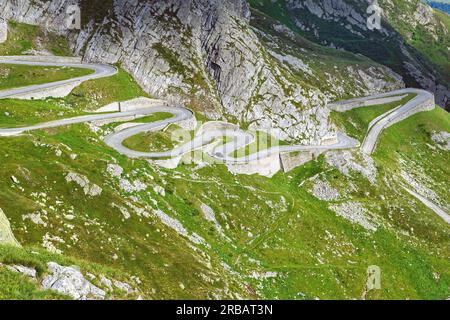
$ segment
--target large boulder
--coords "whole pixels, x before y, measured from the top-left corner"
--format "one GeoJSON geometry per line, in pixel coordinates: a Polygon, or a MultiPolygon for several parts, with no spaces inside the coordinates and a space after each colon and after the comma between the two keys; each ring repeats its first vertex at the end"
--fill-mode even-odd
{"type": "Polygon", "coordinates": [[[20,246],[19,242],[16,240],[12,232],[9,221],[1,208],[0,209],[0,244],[7,245],[20,246]]]}

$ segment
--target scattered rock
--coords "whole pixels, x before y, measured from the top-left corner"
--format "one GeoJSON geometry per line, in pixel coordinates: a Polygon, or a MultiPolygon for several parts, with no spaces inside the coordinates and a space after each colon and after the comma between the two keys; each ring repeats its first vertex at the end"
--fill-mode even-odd
{"type": "Polygon", "coordinates": [[[126,192],[128,193],[137,192],[143,191],[147,189],[147,185],[138,180],[133,181],[135,182],[130,182],[129,180],[125,179],[121,179],[119,183],[121,189],[126,192]]]}
{"type": "Polygon", "coordinates": [[[56,247],[53,242],[61,243],[62,244],[66,242],[61,238],[56,236],[52,236],[48,233],[46,233],[43,238],[42,241],[42,246],[47,250],[50,252],[58,254],[62,254],[62,250],[56,248],[56,247]]]}
{"type": "Polygon", "coordinates": [[[333,201],[338,200],[340,196],[339,192],[328,183],[328,181],[320,180],[321,179],[316,179],[315,178],[312,192],[315,197],[321,200],[328,201],[333,201]]]}
{"type": "Polygon", "coordinates": [[[117,205],[114,203],[111,205],[113,208],[117,208],[122,214],[125,220],[127,220],[131,218],[131,216],[128,210],[124,207],[117,205]]]}
{"type": "Polygon", "coordinates": [[[216,219],[215,214],[212,208],[205,204],[202,204],[201,207],[201,209],[204,215],[205,219],[211,222],[216,222],[216,219]]]}
{"type": "Polygon", "coordinates": [[[126,283],[115,280],[113,280],[114,286],[119,289],[127,293],[128,294],[134,293],[135,291],[132,286],[126,283]]]}
{"type": "Polygon", "coordinates": [[[166,194],[165,189],[160,186],[155,186],[154,189],[155,193],[156,193],[164,197],[165,197],[166,194]]]}
{"type": "Polygon", "coordinates": [[[446,132],[442,132],[438,133],[434,133],[432,136],[432,140],[443,150],[450,151],[450,133],[446,132]]]}
{"type": "Polygon", "coordinates": [[[63,294],[68,295],[77,300],[98,299],[105,299],[106,293],[101,289],[97,287],[87,280],[79,270],[74,267],[65,267],[53,262],[49,262],[48,267],[50,274],[44,277],[42,284],[43,288],[55,291],[63,294]]]}
{"type": "Polygon", "coordinates": [[[377,171],[373,159],[368,155],[361,153],[357,153],[361,158],[357,160],[355,157],[355,154],[350,151],[334,151],[326,153],[326,161],[328,165],[336,167],[341,173],[347,176],[349,175],[351,171],[359,172],[360,173],[369,180],[372,184],[376,184],[376,179],[377,171]]]}
{"type": "Polygon", "coordinates": [[[218,222],[216,218],[216,216],[213,209],[207,205],[202,203],[200,207],[206,220],[210,221],[211,222],[214,224],[215,228],[222,237],[226,237],[224,232],[221,226],[218,222]]]}
{"type": "Polygon", "coordinates": [[[84,193],[88,196],[95,197],[101,195],[102,191],[102,188],[95,184],[91,184],[87,177],[71,172],[66,175],[66,181],[69,182],[74,182],[78,184],[81,188],[83,188],[84,193]]]}
{"type": "Polygon", "coordinates": [[[372,231],[376,231],[378,227],[377,223],[374,222],[371,216],[366,208],[362,204],[355,202],[348,202],[344,203],[335,205],[333,205],[329,208],[334,211],[337,215],[342,217],[350,221],[355,224],[357,224],[363,227],[367,230],[372,231]]]}
{"type": "Polygon", "coordinates": [[[169,216],[160,210],[156,210],[155,215],[160,219],[162,223],[174,230],[179,234],[185,237],[186,237],[194,243],[197,244],[206,244],[204,239],[198,235],[194,233],[191,236],[189,233],[183,225],[177,220],[169,216]]]}
{"type": "Polygon", "coordinates": [[[35,212],[37,213],[32,213],[24,215],[22,215],[22,219],[25,220],[29,219],[30,220],[35,224],[37,225],[41,225],[45,227],[47,226],[47,223],[43,221],[42,217],[40,212],[35,212]]]}

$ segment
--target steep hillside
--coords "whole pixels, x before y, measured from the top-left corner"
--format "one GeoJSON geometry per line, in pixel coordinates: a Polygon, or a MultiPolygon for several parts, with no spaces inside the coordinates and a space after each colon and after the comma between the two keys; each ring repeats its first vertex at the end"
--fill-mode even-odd
{"type": "MultiPolygon", "coordinates": [[[[129,160],[106,147],[99,139],[103,131],[80,125],[41,131],[17,138],[2,138],[1,149],[2,177],[0,185],[1,208],[11,223],[11,230],[28,253],[16,248],[11,259],[0,254],[0,261],[7,265],[26,265],[36,268],[37,258],[42,269],[40,279],[30,282],[36,286],[49,272],[45,267],[48,262],[81,266],[84,274],[94,274],[93,282],[105,291],[108,287],[99,280],[102,275],[131,284],[135,290],[128,298],[140,295],[145,298],[274,298],[304,299],[321,298],[413,298],[442,299],[449,296],[450,276],[449,251],[450,227],[401,188],[411,183],[432,193],[435,201],[448,209],[447,165],[449,153],[431,138],[437,132],[450,132],[449,117],[438,108],[432,112],[421,114],[387,131],[373,162],[354,152],[330,153],[288,174],[281,173],[271,179],[255,176],[233,176],[223,164],[204,167],[186,165],[174,170],[164,169],[142,160],[129,160]],[[369,265],[378,265],[383,271],[383,290],[365,294],[366,271],[369,265]],[[34,247],[44,248],[57,255],[33,256],[34,247]],[[88,182],[88,189],[71,181],[75,175],[88,182]],[[101,193],[91,193],[96,187],[101,188],[101,193]],[[423,163],[431,164],[424,171],[423,163]]],[[[13,279],[9,283],[21,287],[23,283],[13,279]]]]}
{"type": "MultiPolygon", "coordinates": [[[[270,130],[277,138],[302,142],[318,142],[332,130],[328,125],[328,112],[324,105],[331,99],[357,93],[385,91],[403,85],[396,74],[365,58],[344,54],[312,45],[303,39],[286,39],[283,50],[279,50],[276,42],[266,38],[262,30],[250,27],[251,14],[246,1],[182,1],[178,0],[168,1],[80,1],[84,28],[79,32],[68,32],[64,26],[66,2],[61,0],[45,2],[14,1],[2,0],[0,5],[2,17],[44,26],[49,29],[68,36],[73,50],[87,61],[99,61],[107,63],[120,63],[148,93],[154,96],[184,103],[212,118],[228,119],[256,129],[270,130]],[[310,58],[315,55],[320,56],[324,64],[310,58]],[[324,78],[333,84],[332,88],[324,84],[324,78]],[[344,77],[344,73],[351,73],[354,77],[344,77]],[[310,66],[306,59],[313,60],[310,66]]],[[[274,27],[281,32],[279,23],[270,22],[266,27],[272,32],[274,27]]]]}
{"type": "MultiPolygon", "coordinates": [[[[334,151],[315,155],[313,160],[287,173],[280,172],[270,179],[259,175],[234,175],[225,164],[197,162],[199,151],[187,156],[186,163],[171,170],[145,159],[130,159],[107,146],[102,138],[124,122],[80,124],[35,131],[14,137],[0,137],[0,299],[122,299],[446,299],[450,297],[450,225],[406,190],[413,190],[449,212],[450,116],[441,108],[418,114],[384,131],[373,157],[354,151],[334,151]],[[368,267],[379,266],[383,283],[380,290],[368,290],[368,267]],[[57,280],[71,274],[83,288],[69,290],[57,280]]],[[[318,45],[280,24],[281,18],[255,11],[250,19],[248,7],[242,1],[164,1],[111,1],[115,9],[107,14],[96,9],[100,2],[83,0],[84,28],[80,34],[70,33],[68,43],[88,61],[118,62],[120,72],[112,77],[84,82],[66,97],[29,101],[8,99],[0,101],[0,128],[20,126],[89,113],[107,104],[149,95],[186,101],[186,105],[204,113],[196,114],[201,121],[224,116],[253,130],[266,127],[265,120],[278,124],[273,134],[305,142],[317,140],[334,125],[360,141],[372,119],[414,98],[410,95],[394,103],[366,107],[339,114],[325,109],[325,101],[394,89],[403,85],[395,73],[364,57],[318,45]],[[200,96],[208,100],[207,107],[201,107],[200,96]],[[280,115],[292,115],[279,125],[280,115]]],[[[65,1],[0,1],[0,15],[54,29],[60,24],[65,1]]],[[[15,30],[37,30],[24,44],[13,40],[0,45],[0,50],[69,52],[59,36],[39,28],[13,22],[15,30]]],[[[171,127],[159,132],[131,138],[127,143],[134,148],[171,148],[171,127]]],[[[138,120],[153,122],[168,116],[164,113],[138,120]]],[[[11,70],[11,77],[21,70],[11,70]]]]}
{"type": "Polygon", "coordinates": [[[410,1],[402,0],[398,1],[382,0],[378,1],[382,14],[381,30],[368,30],[367,19],[374,11],[367,13],[368,6],[373,2],[369,0],[362,1],[344,0],[334,1],[322,0],[318,1],[302,0],[286,1],[250,0],[252,7],[277,19],[292,30],[304,36],[314,42],[364,55],[392,69],[403,76],[407,86],[420,87],[435,92],[439,104],[443,107],[449,108],[450,66],[450,17],[440,12],[434,11],[427,5],[418,0],[410,1]]]}

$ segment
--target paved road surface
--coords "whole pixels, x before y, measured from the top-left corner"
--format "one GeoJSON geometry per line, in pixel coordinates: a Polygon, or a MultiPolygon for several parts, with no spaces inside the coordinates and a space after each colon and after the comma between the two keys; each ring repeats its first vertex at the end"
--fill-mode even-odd
{"type": "Polygon", "coordinates": [[[432,102],[434,108],[434,96],[432,93],[419,89],[407,88],[386,93],[374,95],[367,97],[353,99],[336,103],[334,103],[344,105],[356,102],[361,102],[380,99],[381,98],[385,98],[391,96],[400,96],[410,94],[415,94],[416,96],[405,104],[390,111],[380,116],[371,122],[368,133],[362,145],[361,150],[367,154],[372,154],[376,147],[379,138],[383,130],[391,124],[396,122],[407,114],[419,111],[421,106],[428,101],[432,102]]]}

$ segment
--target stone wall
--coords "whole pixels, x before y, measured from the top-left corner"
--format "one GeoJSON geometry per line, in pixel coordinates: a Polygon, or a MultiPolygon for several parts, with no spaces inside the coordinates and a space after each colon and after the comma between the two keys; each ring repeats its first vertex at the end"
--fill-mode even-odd
{"type": "Polygon", "coordinates": [[[339,112],[344,112],[352,110],[356,108],[386,104],[399,101],[405,98],[408,95],[401,95],[397,96],[385,97],[376,99],[368,100],[351,100],[340,102],[327,104],[329,109],[339,112]]]}
{"type": "Polygon", "coordinates": [[[252,162],[240,164],[235,164],[231,163],[227,164],[227,167],[230,172],[234,174],[252,175],[256,174],[267,177],[271,178],[272,177],[281,170],[280,154],[276,153],[268,157],[252,162]]]}
{"type": "Polygon", "coordinates": [[[282,170],[286,173],[304,164],[313,160],[314,159],[314,155],[310,152],[299,152],[295,153],[289,153],[281,154],[280,157],[280,161],[282,170]]]}
{"type": "Polygon", "coordinates": [[[425,101],[401,116],[390,122],[385,126],[384,125],[384,129],[388,128],[395,124],[400,122],[408,118],[417,113],[422,112],[429,111],[433,110],[436,106],[436,101],[435,103],[434,95],[433,98],[431,98],[425,101]]]}

